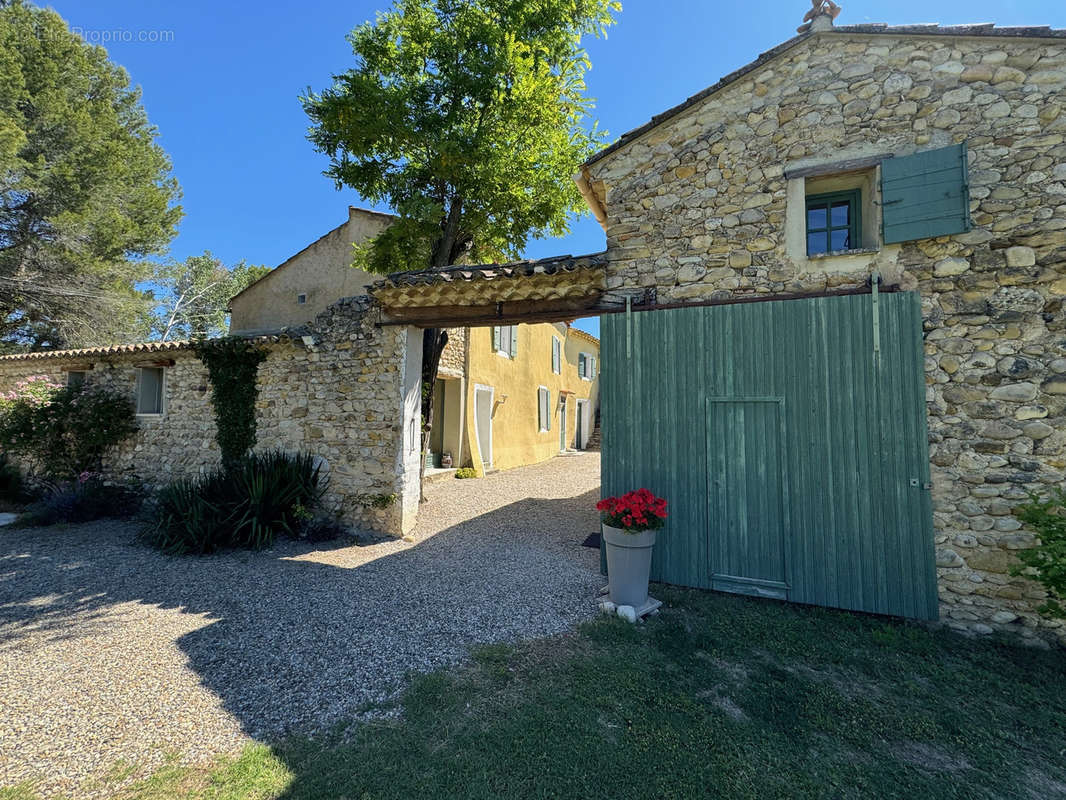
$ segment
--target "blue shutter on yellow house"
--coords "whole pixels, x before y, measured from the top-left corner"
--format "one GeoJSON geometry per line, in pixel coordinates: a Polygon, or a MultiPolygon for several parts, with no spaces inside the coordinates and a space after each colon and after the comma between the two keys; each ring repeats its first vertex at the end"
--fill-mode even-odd
{"type": "Polygon", "coordinates": [[[492,329],[492,347],[494,352],[499,351],[501,344],[501,328],[495,325],[492,329]]]}
{"type": "Polygon", "coordinates": [[[961,233],[970,229],[967,146],[964,142],[958,145],[884,160],[881,167],[883,218],[883,240],[887,244],[961,233]]]}
{"type": "Polygon", "coordinates": [[[510,326],[510,356],[514,359],[517,355],[518,326],[510,326]]]}

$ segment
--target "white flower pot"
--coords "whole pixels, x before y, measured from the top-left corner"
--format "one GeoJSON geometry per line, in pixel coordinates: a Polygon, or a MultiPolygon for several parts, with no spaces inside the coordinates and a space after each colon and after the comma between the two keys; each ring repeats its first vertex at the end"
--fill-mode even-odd
{"type": "Polygon", "coordinates": [[[648,599],[648,589],[652,552],[656,539],[656,530],[631,533],[602,524],[602,534],[605,545],[610,600],[618,606],[628,605],[638,609],[644,606],[648,599]]]}

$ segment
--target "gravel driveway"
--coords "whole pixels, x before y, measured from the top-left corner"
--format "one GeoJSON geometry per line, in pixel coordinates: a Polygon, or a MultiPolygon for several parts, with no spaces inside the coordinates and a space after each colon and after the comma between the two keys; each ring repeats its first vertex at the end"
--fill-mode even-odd
{"type": "Polygon", "coordinates": [[[543,636],[562,631],[594,614],[593,596],[600,583],[597,552],[579,544],[598,527],[599,453],[586,453],[473,480],[448,479],[431,485],[412,542],[390,541],[360,546],[281,542],[270,552],[170,558],[139,545],[133,525],[108,522],[65,528],[0,530],[0,787],[32,779],[41,795],[102,796],[91,784],[121,760],[151,767],[172,751],[194,761],[235,750],[251,738],[268,740],[290,732],[313,734],[372,709],[395,696],[407,671],[434,669],[463,659],[471,645],[543,636]]]}

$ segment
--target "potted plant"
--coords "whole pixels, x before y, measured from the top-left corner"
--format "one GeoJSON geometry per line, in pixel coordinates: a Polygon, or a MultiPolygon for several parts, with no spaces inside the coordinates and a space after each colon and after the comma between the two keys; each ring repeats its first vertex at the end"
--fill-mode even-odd
{"type": "Polygon", "coordinates": [[[602,536],[605,543],[610,601],[617,606],[630,606],[639,611],[648,601],[648,589],[652,552],[656,539],[656,531],[663,526],[667,515],[665,499],[657,497],[647,489],[643,488],[617,497],[607,497],[595,505],[602,514],[602,536]]]}

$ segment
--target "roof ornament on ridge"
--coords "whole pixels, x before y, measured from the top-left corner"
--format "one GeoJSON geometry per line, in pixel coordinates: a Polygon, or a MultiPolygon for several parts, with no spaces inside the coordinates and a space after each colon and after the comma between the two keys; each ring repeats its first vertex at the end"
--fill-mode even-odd
{"type": "Polygon", "coordinates": [[[803,19],[803,24],[797,28],[797,33],[803,34],[809,31],[827,30],[833,27],[833,21],[841,12],[841,7],[831,0],[811,0],[812,8],[808,10],[803,19]]]}

